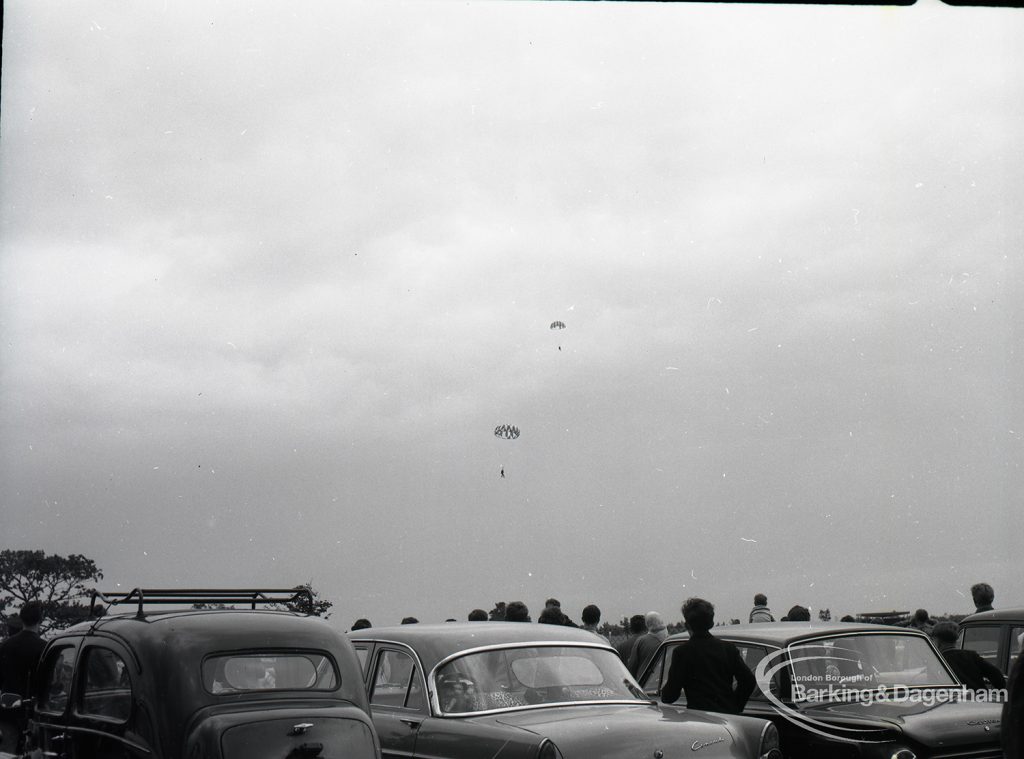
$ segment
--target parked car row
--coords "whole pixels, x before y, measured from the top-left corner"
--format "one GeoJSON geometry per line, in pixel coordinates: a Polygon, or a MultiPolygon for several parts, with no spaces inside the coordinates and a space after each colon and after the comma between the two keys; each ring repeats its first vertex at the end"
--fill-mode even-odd
{"type": "Polygon", "coordinates": [[[437,759],[601,759],[607,757],[670,759],[692,756],[755,759],[832,756],[901,758],[999,756],[999,705],[938,698],[958,691],[959,684],[925,634],[877,625],[761,624],[715,628],[717,636],[735,643],[760,682],[743,715],[724,715],[660,703],[660,693],[674,649],[686,640],[686,634],[668,637],[639,678],[634,680],[609,644],[586,631],[560,626],[489,622],[371,628],[342,635],[320,618],[265,607],[302,606],[305,591],[264,589],[181,591],[136,589],[128,593],[96,595],[110,612],[57,634],[47,643],[27,707],[26,753],[63,759],[260,759],[430,757],[437,759]],[[827,685],[870,690],[903,688],[904,699],[806,700],[806,693],[827,691],[827,685]],[[173,610],[152,611],[153,604],[178,606],[173,610]]]}

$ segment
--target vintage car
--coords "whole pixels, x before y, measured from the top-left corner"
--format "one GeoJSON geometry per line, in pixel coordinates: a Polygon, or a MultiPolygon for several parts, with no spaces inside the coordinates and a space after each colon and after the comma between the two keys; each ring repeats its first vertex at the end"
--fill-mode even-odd
{"type": "Polygon", "coordinates": [[[961,620],[958,647],[975,650],[984,658],[996,666],[1004,675],[1008,677],[1014,661],[1021,651],[1024,643],[1024,608],[1009,608],[976,613],[961,620]]]}
{"type": "Polygon", "coordinates": [[[780,758],[776,728],[764,720],[662,706],[647,699],[608,642],[587,631],[561,626],[520,623],[475,622],[365,629],[348,633],[363,664],[372,713],[385,757],[431,757],[435,759],[600,759],[604,757],[636,757],[640,759],[679,759],[683,756],[780,758]]]}
{"type": "Polygon", "coordinates": [[[321,619],[290,611],[259,608],[268,605],[300,605],[312,597],[293,590],[178,591],[137,589],[123,594],[97,594],[94,600],[114,602],[105,615],[54,634],[43,653],[32,696],[28,736],[34,756],[100,759],[136,757],[150,759],[212,759],[380,757],[379,743],[372,724],[358,660],[348,639],[321,619]],[[153,603],[179,606],[179,610],[149,611],[153,603]],[[189,608],[196,604],[207,607],[242,606],[246,608],[189,608]],[[129,604],[134,612],[112,614],[129,604]]]}
{"type": "MultiPolygon", "coordinates": [[[[759,685],[743,713],[775,721],[786,757],[874,757],[880,759],[920,759],[930,757],[983,759],[1002,757],[999,745],[1000,703],[993,700],[996,694],[967,694],[928,637],[920,631],[875,624],[783,622],[714,627],[712,635],[736,644],[745,662],[756,674],[759,685]]],[[[667,638],[638,678],[646,694],[657,698],[665,682],[674,649],[689,638],[683,633],[667,638]]]]}

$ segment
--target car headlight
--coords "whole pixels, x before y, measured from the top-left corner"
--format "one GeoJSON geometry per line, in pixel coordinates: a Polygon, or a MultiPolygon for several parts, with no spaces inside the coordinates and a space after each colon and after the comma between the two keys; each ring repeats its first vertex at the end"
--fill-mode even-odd
{"type": "Polygon", "coordinates": [[[783,755],[781,751],[779,733],[777,728],[773,723],[767,722],[761,733],[761,739],[758,754],[759,759],[782,759],[783,755]]]}
{"type": "Polygon", "coordinates": [[[538,759],[563,759],[563,756],[555,744],[549,740],[545,740],[541,746],[538,755],[538,759]]]}
{"type": "Polygon", "coordinates": [[[891,754],[890,759],[916,759],[916,755],[913,751],[909,749],[904,748],[898,750],[891,754]]]}

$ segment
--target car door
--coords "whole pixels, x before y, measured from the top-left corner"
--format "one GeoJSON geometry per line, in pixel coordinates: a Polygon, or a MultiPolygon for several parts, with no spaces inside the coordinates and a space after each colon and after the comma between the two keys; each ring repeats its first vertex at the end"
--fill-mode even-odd
{"type": "Polygon", "coordinates": [[[55,759],[68,759],[71,749],[67,731],[74,672],[80,640],[74,637],[56,640],[44,652],[42,665],[38,670],[34,693],[36,700],[34,711],[34,739],[43,756],[55,759]]]}
{"type": "Polygon", "coordinates": [[[111,641],[88,639],[79,652],[76,667],[77,672],[67,721],[65,742],[70,759],[128,759],[153,756],[153,751],[146,741],[151,732],[143,714],[135,714],[134,680],[128,664],[129,656],[123,648],[111,641]]]}
{"type": "Polygon", "coordinates": [[[423,678],[417,661],[410,651],[399,647],[380,644],[375,651],[369,689],[369,696],[372,718],[380,740],[383,757],[389,759],[414,756],[418,729],[428,715],[428,711],[423,678]]]}

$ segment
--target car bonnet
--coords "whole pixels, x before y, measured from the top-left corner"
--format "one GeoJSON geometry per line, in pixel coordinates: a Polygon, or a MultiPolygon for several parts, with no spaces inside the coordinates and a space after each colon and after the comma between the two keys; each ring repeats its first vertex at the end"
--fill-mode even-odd
{"type": "Polygon", "coordinates": [[[570,705],[512,712],[494,716],[497,723],[526,730],[553,741],[565,755],[594,757],[657,756],[659,751],[666,756],[679,755],[679,750],[685,748],[688,752],[699,752],[700,756],[723,757],[741,756],[740,748],[724,716],[662,708],[655,704],[639,704],[634,705],[620,704],[598,705],[570,705]]]}

